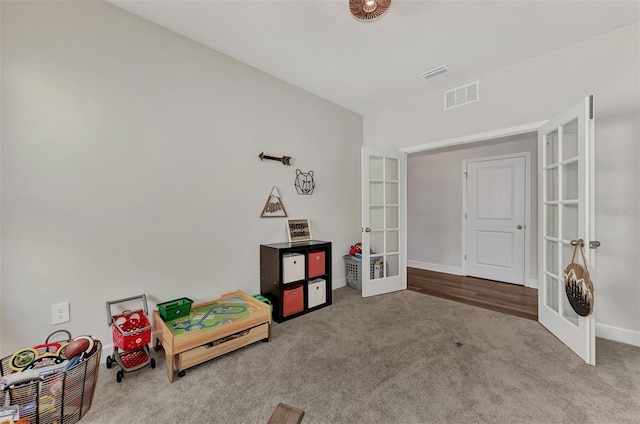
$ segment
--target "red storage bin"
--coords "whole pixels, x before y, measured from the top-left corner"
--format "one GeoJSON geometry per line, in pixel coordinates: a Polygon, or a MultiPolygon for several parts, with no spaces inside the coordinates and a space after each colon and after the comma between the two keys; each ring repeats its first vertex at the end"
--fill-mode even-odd
{"type": "Polygon", "coordinates": [[[294,284],[289,287],[285,288],[283,292],[283,316],[288,316],[303,311],[304,307],[304,290],[302,285],[298,284],[294,284]]]}
{"type": "Polygon", "coordinates": [[[325,274],[325,251],[308,251],[308,277],[311,278],[317,277],[325,274]]]}

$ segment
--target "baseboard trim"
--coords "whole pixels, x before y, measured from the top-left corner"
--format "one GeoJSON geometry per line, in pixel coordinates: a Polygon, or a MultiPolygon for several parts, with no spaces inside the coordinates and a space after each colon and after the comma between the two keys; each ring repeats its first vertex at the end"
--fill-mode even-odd
{"type": "Polygon", "coordinates": [[[444,273],[456,275],[463,275],[461,267],[458,267],[445,265],[430,263],[418,261],[408,260],[406,266],[425,270],[444,273]]]}
{"type": "Polygon", "coordinates": [[[635,331],[600,323],[596,323],[596,336],[602,338],[627,344],[635,346],[640,347],[640,331],[635,331]]]}
{"type": "Polygon", "coordinates": [[[534,278],[529,278],[527,282],[527,284],[525,284],[525,287],[531,288],[538,289],[538,280],[534,278]]]}
{"type": "Polygon", "coordinates": [[[113,343],[109,343],[111,344],[103,344],[102,348],[102,352],[100,362],[102,363],[106,363],[106,358],[113,355],[114,347],[113,343]]]}
{"type": "Polygon", "coordinates": [[[332,284],[332,290],[333,290],[346,286],[346,277],[343,277],[339,278],[333,279],[332,284]]]}

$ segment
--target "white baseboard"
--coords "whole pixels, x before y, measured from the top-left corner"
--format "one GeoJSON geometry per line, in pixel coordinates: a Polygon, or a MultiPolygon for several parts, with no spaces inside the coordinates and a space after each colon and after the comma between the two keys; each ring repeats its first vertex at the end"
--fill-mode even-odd
{"type": "Polygon", "coordinates": [[[596,323],[596,336],[607,339],[635,346],[640,347],[640,332],[626,329],[605,324],[596,323]]]}
{"type": "Polygon", "coordinates": [[[538,289],[538,280],[533,278],[529,278],[529,279],[525,285],[525,287],[531,288],[538,289]]]}
{"type": "Polygon", "coordinates": [[[101,363],[105,363],[107,357],[112,355],[113,353],[114,347],[113,343],[109,343],[111,344],[103,344],[102,348],[102,352],[100,360],[101,363]]]}
{"type": "Polygon", "coordinates": [[[346,277],[342,277],[342,278],[333,279],[332,284],[332,290],[346,286],[346,277]]]}
{"type": "Polygon", "coordinates": [[[461,266],[459,267],[444,265],[424,262],[409,260],[407,262],[407,266],[420,269],[457,275],[463,275],[461,266]]]}

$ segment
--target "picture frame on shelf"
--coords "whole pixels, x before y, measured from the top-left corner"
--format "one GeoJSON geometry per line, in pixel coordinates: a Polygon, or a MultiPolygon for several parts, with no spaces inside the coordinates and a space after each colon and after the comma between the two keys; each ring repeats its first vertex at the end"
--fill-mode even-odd
{"type": "Polygon", "coordinates": [[[287,219],[287,230],[288,238],[289,242],[295,242],[312,240],[312,236],[308,219],[287,219]]]}

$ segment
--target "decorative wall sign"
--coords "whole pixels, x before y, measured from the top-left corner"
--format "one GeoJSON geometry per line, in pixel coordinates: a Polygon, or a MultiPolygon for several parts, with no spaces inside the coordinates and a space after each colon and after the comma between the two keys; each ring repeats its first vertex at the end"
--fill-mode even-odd
{"type": "Polygon", "coordinates": [[[287,225],[289,242],[306,241],[312,239],[310,230],[309,221],[306,219],[287,219],[287,225]]]}
{"type": "Polygon", "coordinates": [[[296,169],[296,176],[294,184],[298,195],[311,195],[315,187],[315,183],[313,177],[313,170],[303,174],[302,170],[296,169]]]}
{"type": "Polygon", "coordinates": [[[262,211],[261,218],[274,217],[287,217],[286,211],[283,205],[278,191],[275,185],[268,198],[262,211]]]}
{"type": "Polygon", "coordinates": [[[288,165],[290,166],[291,157],[287,156],[277,157],[266,155],[262,151],[259,155],[260,160],[262,161],[265,159],[277,161],[279,161],[284,165],[288,165]]]}

